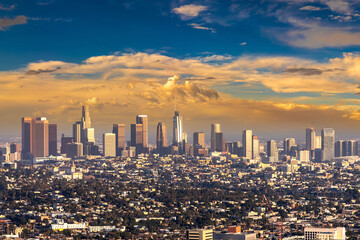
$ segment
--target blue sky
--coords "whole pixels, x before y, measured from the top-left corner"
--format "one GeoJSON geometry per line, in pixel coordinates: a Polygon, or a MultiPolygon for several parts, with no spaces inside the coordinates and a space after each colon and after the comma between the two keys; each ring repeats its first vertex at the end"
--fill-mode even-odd
{"type": "Polygon", "coordinates": [[[12,126],[0,130],[9,135],[18,126],[14,123],[24,115],[45,115],[54,121],[64,122],[62,128],[65,133],[82,103],[92,105],[97,123],[104,129],[117,118],[129,125],[136,114],[150,114],[154,116],[150,124],[156,125],[157,121],[168,121],[173,111],[171,102],[175,93],[179,98],[178,106],[189,122],[187,131],[204,130],[197,127],[217,121],[223,121],[230,129],[241,122],[243,128],[251,128],[270,133],[264,125],[272,124],[283,133],[285,125],[301,133],[310,121],[318,129],[326,126],[336,126],[342,134],[353,133],[354,127],[359,130],[360,112],[357,87],[360,82],[360,2],[353,0],[206,0],[198,1],[176,0],[172,1],[124,0],[79,1],[55,0],[6,0],[0,2],[0,77],[3,90],[0,100],[7,102],[0,105],[0,109],[7,117],[0,120],[2,125],[12,126]],[[239,109],[231,121],[223,118],[230,119],[234,108],[239,109]],[[194,104],[204,111],[194,111],[194,104]],[[243,119],[244,114],[253,116],[243,119]]]}
{"type": "Polygon", "coordinates": [[[287,33],[297,30],[303,31],[311,29],[308,25],[326,27],[332,30],[348,28],[349,33],[359,31],[359,4],[354,1],[280,1],[208,1],[106,1],[58,1],[54,0],[42,1],[20,1],[8,0],[1,3],[0,18],[14,20],[19,16],[26,16],[26,24],[3,26],[0,32],[0,42],[3,47],[0,50],[0,70],[16,69],[30,62],[42,60],[56,60],[80,62],[89,57],[130,51],[157,52],[180,58],[198,56],[204,53],[227,54],[238,56],[245,54],[260,55],[277,55],[296,56],[321,60],[340,56],[342,52],[357,51],[360,41],[344,46],[294,46],[290,40],[284,40],[287,33]],[[186,12],[185,6],[201,6],[200,10],[195,9],[193,13],[186,12]]]}

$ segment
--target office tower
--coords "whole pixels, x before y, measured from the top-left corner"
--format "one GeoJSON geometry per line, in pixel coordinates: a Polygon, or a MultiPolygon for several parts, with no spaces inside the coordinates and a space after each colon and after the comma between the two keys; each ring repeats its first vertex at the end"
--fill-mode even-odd
{"type": "Polygon", "coordinates": [[[267,155],[269,159],[273,159],[275,161],[279,160],[278,159],[278,151],[277,147],[276,142],[275,140],[271,140],[267,141],[267,155]]]}
{"type": "Polygon", "coordinates": [[[103,155],[106,157],[115,157],[116,155],[116,134],[114,133],[107,133],[103,134],[103,155]]]}
{"type": "Polygon", "coordinates": [[[79,142],[77,143],[83,142],[82,138],[81,140],[82,132],[81,122],[79,121],[74,124],[73,125],[73,141],[75,142],[79,142]]]}
{"type": "Polygon", "coordinates": [[[183,118],[180,116],[178,111],[175,111],[175,114],[173,118],[173,144],[176,145],[177,145],[182,142],[182,138],[183,126],[182,127],[183,122],[183,118]]]}
{"type": "Polygon", "coordinates": [[[255,159],[260,157],[260,142],[257,136],[253,135],[252,138],[252,158],[255,159]]]}
{"type": "Polygon", "coordinates": [[[352,156],[357,155],[357,150],[356,152],[357,146],[357,142],[354,140],[350,140],[348,141],[347,142],[347,155],[345,156],[352,156]]]}
{"type": "Polygon", "coordinates": [[[195,229],[191,230],[187,230],[186,233],[186,239],[189,240],[213,240],[213,230],[211,229],[195,229]]]}
{"type": "Polygon", "coordinates": [[[216,133],[220,133],[221,132],[221,128],[220,124],[216,123],[215,124],[211,124],[211,151],[215,151],[216,147],[216,133]]]}
{"type": "Polygon", "coordinates": [[[305,239],[306,240],[316,240],[320,239],[337,240],[345,240],[346,238],[346,234],[345,229],[344,227],[330,228],[321,228],[305,227],[304,231],[305,239]]]}
{"type": "Polygon", "coordinates": [[[82,106],[82,119],[81,117],[82,127],[84,129],[91,128],[91,123],[89,111],[89,107],[86,105],[84,106],[82,106]]]}
{"type": "Polygon", "coordinates": [[[244,130],[242,135],[243,153],[243,157],[248,158],[252,158],[252,130],[244,130]]]}
{"type": "Polygon", "coordinates": [[[321,149],[321,144],[322,140],[321,136],[315,136],[315,149],[321,149]]]}
{"type": "Polygon", "coordinates": [[[136,118],[136,124],[142,124],[142,138],[143,149],[147,148],[148,144],[148,119],[147,115],[138,115],[136,118]]]}
{"type": "Polygon", "coordinates": [[[20,153],[20,148],[19,144],[15,143],[11,143],[10,146],[10,153],[20,153]]]}
{"type": "Polygon", "coordinates": [[[322,148],[321,148],[323,152],[322,160],[330,160],[335,157],[334,156],[335,150],[334,152],[335,138],[335,132],[333,128],[323,128],[321,132],[322,144],[322,148]]]}
{"type": "Polygon", "coordinates": [[[160,155],[161,155],[165,154],[167,146],[167,134],[166,125],[161,122],[159,122],[157,126],[156,144],[157,150],[160,155]]]}
{"type": "Polygon", "coordinates": [[[240,150],[242,145],[240,141],[235,141],[234,143],[233,141],[232,151],[233,149],[233,154],[241,155],[240,154],[240,150]]]}
{"type": "Polygon", "coordinates": [[[315,138],[316,136],[314,128],[307,128],[306,131],[306,150],[314,150],[316,148],[315,145],[315,138]]]}
{"type": "Polygon", "coordinates": [[[66,153],[67,157],[72,158],[83,156],[83,145],[82,143],[74,142],[72,143],[68,143],[66,146],[66,153]]]}
{"type": "Polygon", "coordinates": [[[219,152],[223,152],[225,149],[225,139],[222,132],[217,132],[215,135],[216,143],[215,147],[215,151],[219,152]]]}
{"type": "Polygon", "coordinates": [[[182,135],[182,141],[186,143],[189,142],[187,140],[188,136],[186,132],[183,132],[182,135]]]}
{"type": "Polygon", "coordinates": [[[87,128],[84,130],[85,134],[85,144],[90,143],[95,143],[95,141],[94,128],[87,128]]]}
{"type": "Polygon", "coordinates": [[[143,152],[143,128],[142,124],[131,124],[131,146],[136,147],[136,153],[138,154],[143,152]]]}
{"type": "Polygon", "coordinates": [[[61,140],[61,148],[60,150],[61,154],[66,154],[67,152],[67,145],[68,143],[72,143],[73,141],[73,137],[65,137],[63,133],[62,135],[61,140]]]}
{"type": "Polygon", "coordinates": [[[193,135],[193,144],[194,146],[198,146],[200,148],[204,148],[205,146],[205,136],[203,132],[195,132],[193,135]]]}
{"type": "Polygon", "coordinates": [[[49,124],[49,155],[52,156],[56,156],[57,154],[57,125],[55,124],[49,124]]]}
{"type": "Polygon", "coordinates": [[[121,156],[121,152],[125,149],[126,145],[125,144],[125,124],[113,124],[113,131],[112,131],[116,136],[116,156],[121,156]]]}
{"type": "Polygon", "coordinates": [[[284,145],[284,150],[285,154],[289,155],[290,153],[290,151],[291,147],[296,145],[295,143],[295,139],[293,138],[285,138],[283,143],[284,145]]]}
{"type": "Polygon", "coordinates": [[[27,158],[28,155],[31,154],[32,133],[32,118],[28,117],[24,117],[23,119],[22,117],[22,157],[23,159],[27,158]]]}
{"type": "Polygon", "coordinates": [[[309,162],[310,160],[310,151],[312,150],[300,150],[298,156],[299,154],[299,158],[300,162],[309,162]]]}
{"type": "Polygon", "coordinates": [[[33,119],[33,123],[32,146],[32,153],[34,157],[45,157],[49,155],[49,124],[48,120],[44,117],[40,117],[42,118],[37,118],[33,119]]]}
{"type": "Polygon", "coordinates": [[[335,157],[339,157],[344,156],[343,153],[343,145],[344,141],[340,140],[338,141],[336,141],[335,146],[335,157]]]}

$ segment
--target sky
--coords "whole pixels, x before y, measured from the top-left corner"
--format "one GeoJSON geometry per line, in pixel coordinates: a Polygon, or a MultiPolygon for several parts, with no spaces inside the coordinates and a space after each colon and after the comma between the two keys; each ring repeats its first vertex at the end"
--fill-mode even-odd
{"type": "Polygon", "coordinates": [[[92,122],[97,136],[111,131],[113,123],[126,123],[128,131],[137,114],[147,114],[149,118],[149,138],[153,142],[157,122],[164,122],[168,128],[168,139],[172,139],[171,130],[172,118],[175,105],[184,119],[184,130],[188,133],[190,142],[193,131],[204,131],[208,139],[211,123],[220,123],[227,140],[240,140],[242,129],[252,129],[255,134],[263,138],[304,137],[306,127],[313,126],[319,134],[322,127],[335,127],[337,138],[359,138],[360,126],[359,88],[360,78],[360,2],[356,0],[204,0],[197,1],[177,0],[89,0],[85,1],[51,0],[2,0],[0,4],[0,112],[0,137],[21,136],[21,116],[46,116],[50,122],[58,124],[58,133],[71,134],[71,124],[80,118],[82,104],[90,105],[92,122]]]}

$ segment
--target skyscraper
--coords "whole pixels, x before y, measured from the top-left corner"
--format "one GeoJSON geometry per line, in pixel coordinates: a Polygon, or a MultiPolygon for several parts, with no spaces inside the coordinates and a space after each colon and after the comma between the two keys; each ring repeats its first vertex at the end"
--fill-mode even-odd
{"type": "Polygon", "coordinates": [[[211,151],[215,151],[216,147],[216,133],[220,133],[221,131],[221,127],[219,123],[213,123],[215,124],[211,124],[211,151]]]}
{"type": "Polygon", "coordinates": [[[136,153],[138,154],[143,152],[143,128],[142,124],[131,124],[131,146],[136,147],[136,153]]]}
{"type": "Polygon", "coordinates": [[[49,124],[49,155],[54,156],[58,155],[57,154],[57,125],[55,124],[49,124]]]}
{"type": "Polygon", "coordinates": [[[80,121],[79,121],[73,124],[73,140],[74,142],[78,142],[79,143],[84,141],[81,139],[82,133],[82,129],[81,125],[82,125],[80,121]]]}
{"type": "Polygon", "coordinates": [[[322,146],[322,160],[330,160],[335,157],[334,156],[335,133],[334,129],[332,128],[325,128],[321,130],[322,146]]]}
{"type": "Polygon", "coordinates": [[[31,154],[32,133],[32,118],[28,117],[24,117],[23,119],[22,117],[22,157],[24,160],[27,156],[27,155],[31,154]]]}
{"type": "Polygon", "coordinates": [[[216,143],[215,147],[215,151],[220,152],[226,151],[225,150],[225,139],[222,132],[217,132],[215,135],[216,143]]]}
{"type": "Polygon", "coordinates": [[[103,155],[106,157],[115,157],[116,155],[116,134],[114,133],[107,133],[103,134],[103,155]]]}
{"type": "Polygon", "coordinates": [[[338,140],[340,141],[336,141],[335,146],[335,157],[339,157],[344,156],[343,153],[343,145],[344,141],[342,140],[338,140]]]}
{"type": "Polygon", "coordinates": [[[295,139],[293,138],[285,138],[283,143],[284,149],[285,154],[289,154],[288,155],[290,154],[291,147],[296,146],[295,139]]]}
{"type": "Polygon", "coordinates": [[[277,147],[276,142],[275,140],[270,140],[268,141],[267,142],[267,156],[270,158],[268,159],[273,158],[273,160],[277,161],[278,159],[278,151],[277,147]]]}
{"type": "Polygon", "coordinates": [[[121,152],[125,149],[126,145],[125,144],[125,124],[113,124],[113,131],[112,131],[116,136],[116,156],[121,156],[121,152]]]}
{"type": "Polygon", "coordinates": [[[260,157],[260,142],[257,136],[253,135],[252,138],[252,158],[255,159],[260,157]]]}
{"type": "Polygon", "coordinates": [[[148,119],[147,115],[138,115],[136,118],[136,124],[142,124],[142,139],[143,149],[147,148],[148,144],[148,119]]]}
{"type": "Polygon", "coordinates": [[[67,144],[69,143],[73,143],[73,137],[65,137],[63,133],[61,139],[61,154],[66,154],[67,152],[67,144]]]}
{"type": "Polygon", "coordinates": [[[173,144],[176,145],[177,145],[182,142],[183,130],[182,121],[183,123],[183,118],[180,116],[178,111],[175,111],[175,114],[173,118],[173,144]]]}
{"type": "Polygon", "coordinates": [[[167,132],[166,125],[161,122],[159,122],[157,126],[156,144],[157,150],[160,155],[163,155],[165,152],[166,147],[167,149],[167,132]]]}
{"type": "Polygon", "coordinates": [[[196,146],[200,148],[204,148],[205,146],[205,136],[203,132],[195,132],[193,135],[193,143],[194,147],[196,146]]]}
{"type": "Polygon", "coordinates": [[[315,150],[315,140],[316,136],[314,128],[307,128],[306,131],[306,150],[315,150]]]}
{"type": "Polygon", "coordinates": [[[86,105],[84,106],[82,106],[82,116],[81,120],[83,128],[84,129],[91,128],[91,123],[89,111],[89,107],[86,105]]]}
{"type": "Polygon", "coordinates": [[[252,130],[244,130],[242,135],[243,153],[243,157],[248,158],[252,158],[252,130]]]}
{"type": "Polygon", "coordinates": [[[37,118],[33,119],[33,124],[32,145],[32,153],[34,157],[45,157],[49,155],[49,124],[48,120],[44,117],[40,117],[42,118],[37,118]]]}

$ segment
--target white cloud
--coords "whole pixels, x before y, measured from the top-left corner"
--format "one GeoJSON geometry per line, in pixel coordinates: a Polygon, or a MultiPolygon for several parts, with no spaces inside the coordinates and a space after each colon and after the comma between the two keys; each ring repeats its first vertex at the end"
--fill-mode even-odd
{"type": "Polygon", "coordinates": [[[10,11],[15,9],[17,7],[14,5],[6,6],[0,3],[0,10],[10,11]]]}
{"type": "Polygon", "coordinates": [[[243,42],[239,44],[242,46],[247,45],[247,42],[243,42]]]}
{"type": "Polygon", "coordinates": [[[206,30],[213,32],[211,33],[216,33],[216,30],[214,28],[206,27],[200,24],[195,23],[191,23],[188,25],[195,29],[206,30]]]}
{"type": "Polygon", "coordinates": [[[27,17],[22,15],[20,15],[12,19],[10,18],[0,18],[0,30],[6,30],[8,27],[16,25],[26,24],[27,22],[27,17]]]}
{"type": "Polygon", "coordinates": [[[323,10],[319,7],[312,6],[310,5],[306,5],[308,6],[304,6],[299,9],[299,10],[306,11],[318,11],[323,10]]]}
{"type": "Polygon", "coordinates": [[[184,5],[173,9],[174,12],[179,15],[184,20],[186,20],[199,16],[200,13],[207,10],[208,8],[207,6],[191,4],[187,5],[184,5]]]}

